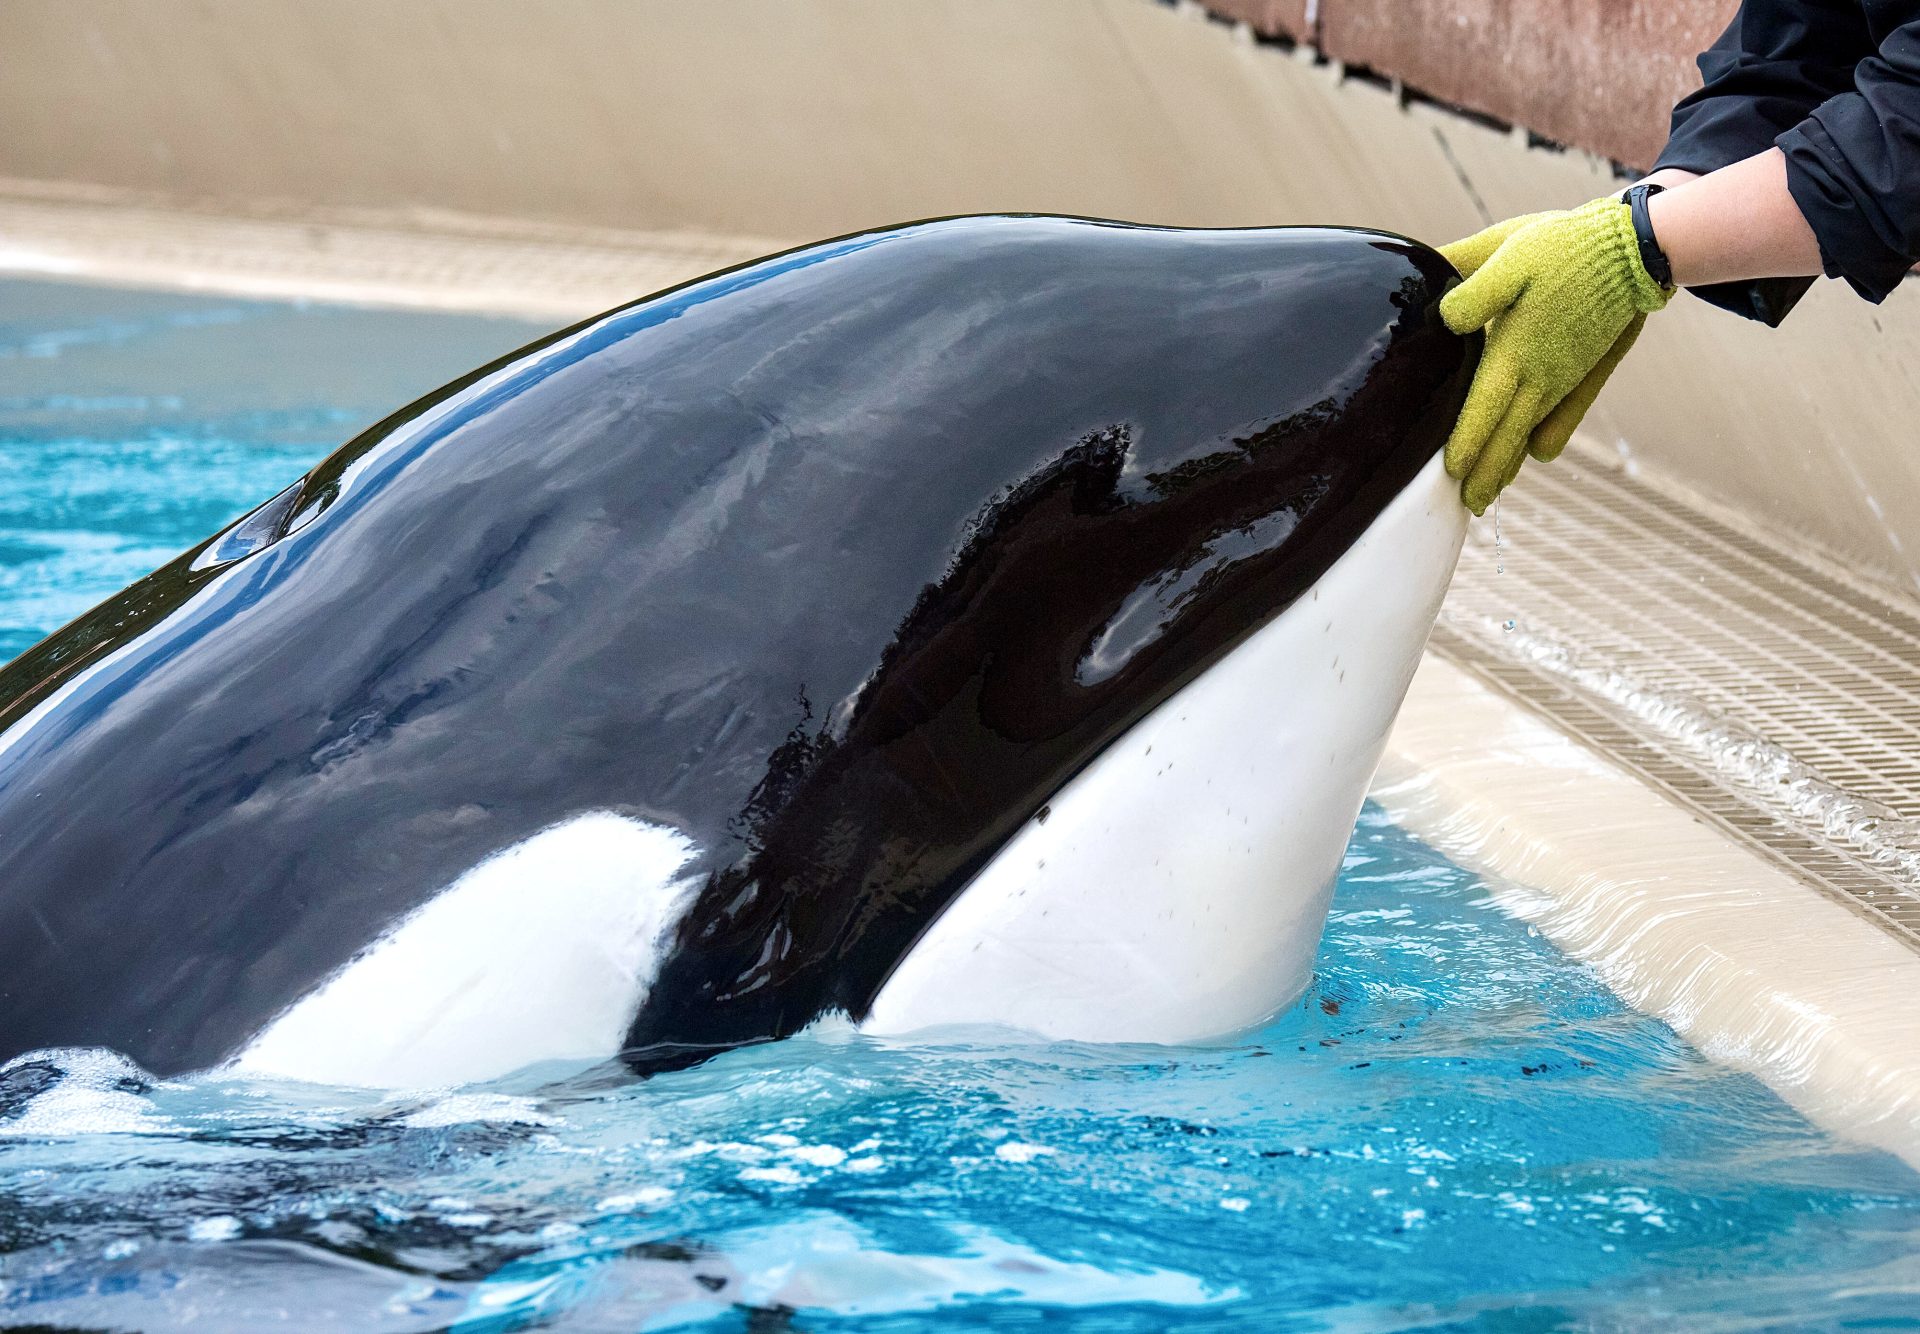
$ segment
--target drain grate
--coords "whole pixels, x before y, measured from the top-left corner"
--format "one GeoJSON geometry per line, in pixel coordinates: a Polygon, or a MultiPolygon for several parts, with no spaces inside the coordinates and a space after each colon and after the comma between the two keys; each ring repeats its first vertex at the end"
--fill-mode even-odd
{"type": "Polygon", "coordinates": [[[1532,467],[1501,510],[1497,549],[1488,523],[1477,525],[1432,645],[1443,656],[1617,760],[1704,820],[1920,950],[1920,609],[1824,563],[1674,499],[1584,452],[1571,451],[1551,467],[1532,467]]]}

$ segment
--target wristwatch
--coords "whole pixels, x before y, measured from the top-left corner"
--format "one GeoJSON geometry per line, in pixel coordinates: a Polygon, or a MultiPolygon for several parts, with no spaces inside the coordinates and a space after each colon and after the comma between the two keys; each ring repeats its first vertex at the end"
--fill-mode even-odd
{"type": "Polygon", "coordinates": [[[1622,196],[1622,202],[1629,206],[1640,259],[1648,275],[1662,288],[1671,288],[1673,284],[1671,263],[1659,245],[1652,227],[1647,202],[1652,195],[1660,192],[1666,187],[1656,184],[1641,183],[1629,188],[1622,196]]]}

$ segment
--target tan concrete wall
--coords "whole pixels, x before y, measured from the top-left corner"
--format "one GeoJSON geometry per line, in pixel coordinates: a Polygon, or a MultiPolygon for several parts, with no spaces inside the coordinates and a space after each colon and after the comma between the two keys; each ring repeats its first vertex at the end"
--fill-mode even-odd
{"type": "MultiPolygon", "coordinates": [[[[0,175],[129,187],[184,199],[376,210],[439,208],[573,224],[804,239],[920,216],[995,209],[1061,211],[1204,225],[1322,222],[1376,225],[1443,242],[1497,216],[1589,198],[1615,186],[1602,162],[1536,150],[1431,106],[1401,107],[1386,93],[1149,0],[781,0],[709,0],[698,6],[579,0],[564,6],[485,0],[12,0],[0,12],[0,175]]],[[[1656,319],[1590,421],[1596,436],[1773,526],[1807,535],[1880,577],[1920,587],[1920,455],[1909,438],[1920,407],[1920,312],[1912,285],[1876,311],[1827,283],[1775,334],[1684,299],[1656,319]]]]}
{"type": "Polygon", "coordinates": [[[1268,211],[1287,163],[1266,98],[1241,75],[1214,89],[1217,42],[1166,41],[1173,15],[1139,16],[1143,0],[1104,4],[987,0],[902,4],[884,0],[702,0],[697,4],[592,0],[8,0],[0,12],[0,176],[91,181],[198,198],[281,199],[373,208],[433,207],[599,225],[812,237],[905,218],[981,208],[1056,209],[1191,222],[1235,222],[1268,211]]]}

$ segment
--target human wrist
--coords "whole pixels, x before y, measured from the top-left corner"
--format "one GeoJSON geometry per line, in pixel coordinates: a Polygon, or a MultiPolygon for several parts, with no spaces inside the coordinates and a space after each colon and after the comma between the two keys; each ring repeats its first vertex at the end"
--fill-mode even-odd
{"type": "Polygon", "coordinates": [[[1595,294],[1611,289],[1614,299],[1630,305],[1633,311],[1647,314],[1665,307],[1672,291],[1654,279],[1643,262],[1628,205],[1615,195],[1596,200],[1576,213],[1583,218],[1595,275],[1603,282],[1595,294]]]}
{"type": "Polygon", "coordinates": [[[1773,149],[1649,198],[1648,218],[1678,285],[1688,287],[1774,277],[1817,276],[1822,268],[1816,239],[1788,190],[1785,160],[1779,149],[1773,149]]]}

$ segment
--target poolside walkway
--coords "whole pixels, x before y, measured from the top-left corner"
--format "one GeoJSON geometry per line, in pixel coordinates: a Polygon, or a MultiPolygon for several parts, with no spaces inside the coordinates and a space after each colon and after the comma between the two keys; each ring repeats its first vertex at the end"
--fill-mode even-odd
{"type": "Polygon", "coordinates": [[[787,248],[791,243],[764,237],[730,237],[573,227],[423,210],[411,212],[281,210],[213,201],[191,208],[115,189],[0,180],[0,272],[229,294],[521,316],[567,322],[731,265],[787,248]]]}

